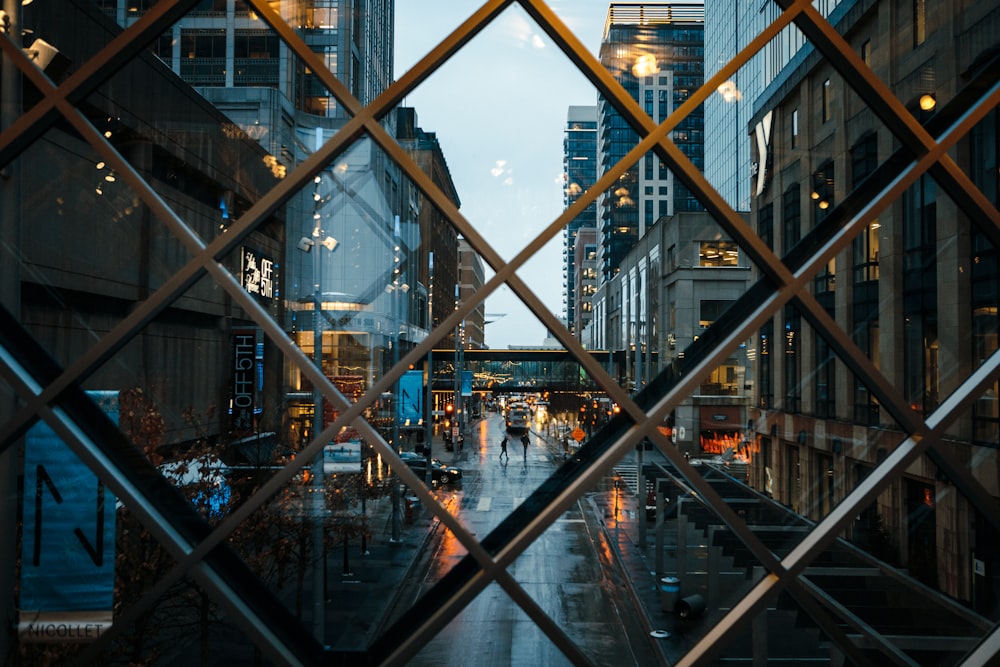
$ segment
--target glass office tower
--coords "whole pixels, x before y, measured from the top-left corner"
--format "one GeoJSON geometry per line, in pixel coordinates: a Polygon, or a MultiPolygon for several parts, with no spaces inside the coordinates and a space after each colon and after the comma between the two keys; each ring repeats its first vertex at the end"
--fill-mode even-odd
{"type": "MultiPolygon", "coordinates": [[[[703,82],[704,14],[702,4],[664,3],[612,3],[609,7],[600,53],[601,61],[621,85],[654,121],[661,122],[689,97],[703,82]]],[[[699,202],[652,153],[648,153],[625,174],[600,198],[598,215],[598,263],[602,282],[615,274],[623,256],[658,218],[675,212],[700,210],[699,202]]],[[[619,161],[636,142],[636,134],[606,98],[598,98],[598,158],[602,171],[619,161]]],[[[703,169],[703,112],[699,109],[686,116],[671,133],[672,139],[697,168],[703,169]]]]}
{"type": "MultiPolygon", "coordinates": [[[[566,183],[564,193],[564,205],[567,209],[597,180],[597,107],[583,106],[571,106],[568,110],[563,145],[563,163],[566,183]]],[[[565,319],[571,332],[580,337],[580,332],[577,327],[578,315],[582,300],[590,296],[577,293],[577,277],[578,267],[575,248],[577,234],[580,228],[596,228],[596,204],[591,203],[573,219],[563,232],[564,276],[564,301],[565,319]]]]}

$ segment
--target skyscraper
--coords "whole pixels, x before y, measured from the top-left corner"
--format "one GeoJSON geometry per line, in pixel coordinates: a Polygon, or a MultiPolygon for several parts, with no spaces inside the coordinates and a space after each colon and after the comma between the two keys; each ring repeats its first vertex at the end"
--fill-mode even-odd
{"type": "MultiPolygon", "coordinates": [[[[662,122],[703,83],[704,10],[702,3],[611,3],[599,55],[602,63],[654,121],[662,122]]],[[[598,270],[602,282],[614,276],[622,258],[657,219],[677,212],[702,210],[700,204],[650,152],[620,177],[619,181],[600,197],[598,216],[598,270]]],[[[603,166],[616,164],[638,141],[636,134],[607,100],[600,98],[598,105],[598,163],[603,166]]],[[[703,168],[703,113],[700,109],[685,118],[671,133],[671,138],[699,169],[703,168]]]]}
{"type": "MultiPolygon", "coordinates": [[[[597,106],[570,106],[567,115],[567,123],[564,139],[564,204],[567,209],[597,180],[597,106]]],[[[579,269],[574,251],[577,233],[583,228],[596,228],[597,216],[597,205],[595,201],[589,205],[569,223],[563,232],[564,262],[564,304],[565,320],[570,331],[579,337],[580,333],[577,324],[582,295],[577,292],[577,273],[579,269]]]]}

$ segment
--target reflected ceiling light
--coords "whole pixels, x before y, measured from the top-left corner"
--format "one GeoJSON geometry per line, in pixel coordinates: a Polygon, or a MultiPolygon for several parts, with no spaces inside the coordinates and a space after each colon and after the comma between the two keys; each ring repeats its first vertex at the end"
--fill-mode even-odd
{"type": "Polygon", "coordinates": [[[927,93],[921,96],[919,100],[919,105],[921,110],[926,111],[930,111],[934,109],[936,105],[936,99],[934,94],[927,93]]]}
{"type": "Polygon", "coordinates": [[[338,241],[331,236],[327,236],[322,242],[322,245],[332,252],[338,246],[338,241]]]}
{"type": "Polygon", "coordinates": [[[644,54],[637,57],[632,68],[633,75],[640,78],[651,76],[660,71],[654,54],[644,54]]]}
{"type": "Polygon", "coordinates": [[[825,200],[821,201],[820,201],[818,205],[820,209],[825,210],[830,206],[829,202],[825,200]]]}
{"type": "Polygon", "coordinates": [[[107,182],[111,183],[116,181],[116,179],[113,173],[114,172],[109,172],[104,178],[107,182]]]}
{"type": "Polygon", "coordinates": [[[95,166],[95,168],[99,170],[104,168],[107,164],[103,161],[99,161],[95,166]]]}
{"type": "Polygon", "coordinates": [[[813,191],[810,196],[812,200],[818,200],[820,196],[818,192],[817,191],[813,191]]]}
{"type": "Polygon", "coordinates": [[[741,100],[743,95],[736,85],[732,80],[727,80],[718,86],[717,91],[722,97],[725,102],[728,103],[741,100]]]}

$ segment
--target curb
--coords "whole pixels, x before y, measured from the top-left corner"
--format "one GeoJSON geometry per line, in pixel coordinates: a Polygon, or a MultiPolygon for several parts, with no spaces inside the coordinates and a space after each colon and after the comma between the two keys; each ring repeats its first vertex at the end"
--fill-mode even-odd
{"type": "Polygon", "coordinates": [[[647,639],[655,654],[659,657],[661,665],[671,665],[660,642],[656,641],[651,634],[657,628],[653,628],[653,621],[637,589],[621,552],[620,544],[614,540],[608,528],[607,522],[603,520],[601,508],[592,498],[588,498],[596,520],[600,527],[602,534],[609,544],[613,545],[611,551],[613,561],[635,610],[642,620],[647,639]]]}
{"type": "MultiPolygon", "coordinates": [[[[422,554],[424,554],[433,535],[437,532],[441,525],[441,520],[434,516],[422,539],[417,539],[413,551],[413,555],[397,584],[393,587],[394,591],[388,598],[379,616],[371,625],[366,635],[366,645],[370,646],[373,640],[381,636],[389,624],[390,619],[398,606],[405,587],[402,583],[408,581],[416,568],[422,554]]],[[[401,543],[402,548],[409,548],[401,543]]]]}

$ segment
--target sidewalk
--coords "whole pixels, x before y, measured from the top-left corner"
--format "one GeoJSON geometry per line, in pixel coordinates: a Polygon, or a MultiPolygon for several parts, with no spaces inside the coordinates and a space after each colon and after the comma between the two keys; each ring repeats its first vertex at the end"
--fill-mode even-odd
{"type": "MultiPolygon", "coordinates": [[[[328,647],[335,651],[364,651],[374,638],[384,630],[412,569],[429,541],[438,522],[432,514],[416,504],[407,509],[407,493],[404,488],[401,504],[401,528],[399,542],[392,542],[392,502],[390,497],[368,502],[366,510],[371,535],[367,544],[367,553],[362,554],[360,539],[352,539],[348,545],[348,574],[344,573],[344,559],[340,546],[336,546],[327,555],[325,636],[328,647]]],[[[433,444],[434,456],[448,462],[453,458],[451,452],[445,452],[444,443],[436,437],[433,444]]]]}

